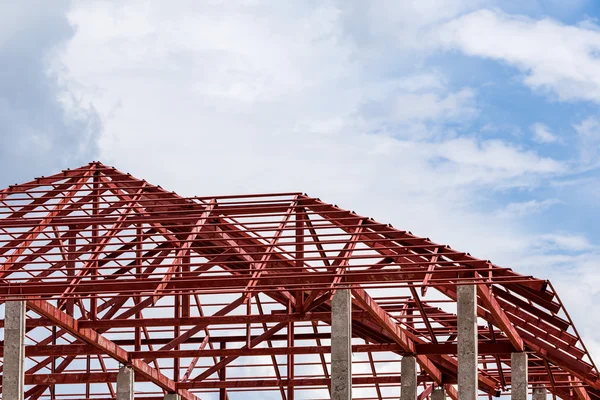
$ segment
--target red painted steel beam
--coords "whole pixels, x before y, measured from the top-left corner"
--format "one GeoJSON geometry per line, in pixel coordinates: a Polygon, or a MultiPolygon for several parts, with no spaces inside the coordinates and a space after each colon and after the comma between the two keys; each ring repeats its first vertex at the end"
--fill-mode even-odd
{"type": "Polygon", "coordinates": [[[581,381],[578,380],[574,378],[574,385],[573,390],[579,400],[591,400],[588,392],[584,386],[583,388],[581,381]]]}
{"type": "Polygon", "coordinates": [[[131,366],[135,372],[145,377],[160,387],[170,392],[177,393],[185,400],[199,400],[196,396],[184,389],[178,389],[176,383],[164,375],[141,360],[131,360],[127,351],[118,346],[95,331],[88,328],[79,328],[77,320],[61,311],[44,300],[29,300],[26,306],[39,314],[54,321],[57,325],[62,327],[81,340],[90,344],[98,348],[111,357],[120,362],[131,366]]]}
{"type": "MultiPolygon", "coordinates": [[[[204,380],[223,368],[235,360],[239,356],[230,356],[224,358],[212,367],[203,372],[194,378],[189,381],[191,382],[200,382],[204,380]]],[[[283,328],[287,326],[287,323],[279,323],[263,333],[254,339],[242,348],[249,348],[255,346],[260,343],[267,340],[271,337],[277,332],[283,328]]]]}
{"type": "MultiPolygon", "coordinates": [[[[265,379],[261,380],[243,379],[229,379],[224,381],[212,380],[197,382],[182,382],[178,386],[187,390],[191,389],[230,388],[265,388],[291,385],[295,387],[311,387],[326,386],[330,384],[330,378],[296,378],[290,381],[286,379],[265,379]]],[[[111,383],[116,382],[117,372],[92,372],[90,373],[75,373],[45,374],[25,375],[25,385],[31,385],[76,384],[86,383],[111,383]]],[[[401,377],[398,375],[382,375],[371,377],[352,377],[352,385],[383,384],[392,384],[399,385],[401,377]]],[[[146,376],[135,373],[135,382],[152,382],[146,376]]],[[[427,376],[421,375],[418,378],[418,383],[431,382],[427,376]]],[[[457,383],[452,380],[448,380],[450,384],[457,383]]]]}
{"type": "MultiPolygon", "coordinates": [[[[600,389],[600,378],[598,374],[591,365],[579,359],[575,358],[568,353],[561,350],[549,345],[543,340],[539,339],[536,335],[524,329],[521,323],[517,322],[515,326],[520,335],[523,339],[526,345],[533,349],[539,354],[568,371],[574,374],[595,388],[600,389]]],[[[483,309],[478,307],[477,312],[479,317],[486,318],[487,316],[483,309]]],[[[451,297],[456,293],[448,294],[455,289],[447,288],[446,293],[451,297]]],[[[555,346],[561,347],[560,342],[553,342],[555,346]]]]}
{"type": "Polygon", "coordinates": [[[493,319],[494,324],[500,328],[508,338],[518,352],[524,352],[524,344],[521,337],[504,311],[492,295],[489,288],[484,285],[477,285],[477,292],[485,307],[488,309],[493,319]]]}
{"type": "MultiPolygon", "coordinates": [[[[298,354],[330,354],[330,346],[306,346],[290,348],[286,347],[253,348],[215,349],[163,350],[128,351],[130,359],[141,358],[174,358],[229,356],[248,356],[298,354]]],[[[103,350],[95,346],[86,344],[67,344],[63,345],[32,345],[26,346],[26,356],[30,357],[53,356],[58,357],[65,356],[104,355],[103,350]]],[[[452,343],[433,344],[419,343],[414,345],[416,353],[422,355],[446,355],[457,354],[457,345],[452,343]]],[[[399,354],[408,354],[397,343],[383,343],[381,344],[371,344],[353,345],[353,353],[372,352],[393,352],[399,354]]],[[[509,354],[515,351],[514,347],[509,343],[479,343],[479,355],[509,354]]],[[[3,355],[4,347],[0,345],[0,356],[3,355]]],[[[299,340],[307,340],[307,336],[301,336],[299,340]]],[[[330,334],[323,334],[325,338],[330,334]]],[[[312,341],[319,338],[312,337],[312,341]]],[[[219,340],[218,336],[215,340],[219,340]]]]}
{"type": "MultiPolygon", "coordinates": [[[[374,320],[378,322],[389,335],[401,346],[405,353],[410,354],[414,354],[416,350],[415,343],[400,326],[393,322],[388,313],[384,310],[362,289],[352,289],[351,291],[354,298],[360,307],[370,313],[374,320]]],[[[417,361],[423,370],[438,384],[443,384],[443,379],[442,373],[438,368],[427,356],[416,354],[417,361]]],[[[458,393],[452,389],[447,393],[453,400],[458,400],[458,393]]]]}
{"type": "MultiPolygon", "coordinates": [[[[20,285],[18,276],[8,274],[0,286],[0,298],[6,299],[7,285],[14,286],[9,296],[21,296],[28,290],[34,296],[64,292],[59,305],[80,305],[82,314],[87,314],[81,299],[90,296],[106,303],[91,309],[93,314],[117,308],[130,298],[139,299],[148,296],[189,296],[193,294],[235,292],[246,290],[246,299],[262,292],[287,307],[292,302],[300,312],[308,291],[325,291],[334,282],[360,289],[360,285],[369,283],[376,287],[393,284],[397,287],[436,287],[453,299],[454,285],[460,282],[475,282],[461,274],[467,270],[484,276],[477,279],[497,283],[485,293],[481,293],[478,314],[502,330],[481,333],[481,388],[489,392],[494,379],[503,373],[486,364],[493,359],[482,350],[488,338],[496,336],[507,350],[520,349],[524,342],[531,351],[533,363],[550,360],[553,364],[544,372],[552,383],[552,392],[568,399],[583,384],[594,385],[598,380],[598,371],[584,360],[588,353],[579,336],[568,333],[574,325],[555,315],[564,309],[554,290],[548,291],[547,283],[494,266],[465,254],[379,223],[297,193],[216,197],[215,213],[219,215],[195,236],[189,236],[212,198],[182,198],[96,162],[74,173],[68,172],[0,191],[0,229],[9,239],[0,238],[0,253],[29,250],[11,261],[14,268],[37,276],[25,285],[20,285]],[[144,261],[131,249],[143,246],[167,249],[148,256],[160,261],[145,270],[159,277],[153,280],[139,271],[144,261]],[[73,276],[87,263],[93,270],[94,282],[83,281],[71,295],[62,282],[74,283],[73,276]],[[63,250],[65,240],[64,228],[75,234],[78,248],[63,250]],[[302,224],[293,226],[279,223],[290,212],[302,215],[302,224]],[[119,222],[129,230],[144,225],[147,233],[137,237],[126,231],[117,231],[119,222]],[[214,277],[209,270],[214,266],[229,271],[232,277],[214,277]],[[95,177],[78,188],[71,184],[90,172],[95,177]],[[187,261],[191,252],[210,261],[198,264],[187,261]],[[251,268],[262,261],[265,267],[250,281],[251,268]],[[102,240],[100,232],[111,238],[110,247],[96,247],[102,240]],[[163,273],[169,260],[177,278],[163,273]],[[361,219],[366,223],[361,232],[353,236],[361,219]],[[56,206],[61,200],[66,203],[58,215],[56,206]],[[19,232],[3,231],[11,226],[19,227],[19,232]],[[177,250],[189,246],[183,258],[177,250]],[[329,268],[327,273],[315,273],[314,266],[322,270],[329,268]],[[135,268],[136,280],[126,277],[135,268]],[[564,374],[575,374],[575,380],[567,380],[564,374]],[[29,234],[41,229],[41,235],[33,237],[29,234]],[[136,193],[145,186],[144,192],[136,199],[136,193]],[[357,251],[344,251],[353,245],[357,251]],[[357,271],[371,265],[370,271],[357,271]]],[[[381,299],[392,324],[406,326],[406,338],[412,342],[417,353],[427,358],[444,376],[446,384],[456,372],[456,360],[451,356],[453,343],[441,343],[440,347],[427,349],[427,331],[432,340],[454,341],[456,333],[455,318],[422,304],[408,307],[404,300],[395,303],[381,299]],[[422,328],[416,325],[430,321],[441,326],[422,328]],[[394,311],[406,313],[401,318],[394,311]]],[[[193,336],[194,327],[181,336],[178,321],[150,321],[148,325],[172,327],[173,338],[158,337],[143,324],[141,311],[153,304],[151,297],[123,311],[112,327],[108,321],[99,322],[98,331],[127,328],[145,332],[145,339],[114,339],[113,344],[167,345],[160,349],[128,354],[130,359],[168,356],[177,361],[185,355],[194,354],[209,357],[210,353],[187,353],[178,347],[180,343],[212,344],[216,340],[206,334],[201,338],[193,336]],[[122,319],[135,315],[131,323],[122,319]]],[[[399,354],[406,351],[398,342],[394,329],[367,312],[369,318],[355,317],[356,335],[379,346],[395,345],[399,354]]],[[[55,372],[64,371],[75,356],[67,356],[59,365],[42,360],[33,369],[51,368],[55,372]]],[[[220,341],[252,342],[249,317],[244,317],[249,331],[245,337],[223,336],[220,341]]],[[[290,355],[324,350],[311,347],[269,350],[290,355]]],[[[228,349],[226,360],[264,350],[250,349],[228,349]]],[[[328,296],[322,296],[316,303],[315,313],[329,314],[328,296]]],[[[590,386],[574,400],[597,397],[599,390],[590,386]]],[[[235,321],[212,320],[215,331],[233,325],[235,321]]],[[[317,340],[328,334],[294,334],[295,342],[302,337],[317,340]]],[[[276,323],[280,315],[266,315],[258,324],[276,323]]],[[[330,317],[313,315],[302,320],[327,322],[330,317]]],[[[89,352],[97,351],[106,357],[106,350],[84,343],[89,352]]],[[[90,330],[94,322],[82,321],[78,328],[90,330]]],[[[53,347],[52,333],[40,342],[53,347]]],[[[41,346],[48,352],[75,351],[41,346]]],[[[174,318],[191,316],[170,310],[174,318]]],[[[287,336],[274,334],[269,339],[285,340],[287,336]]],[[[277,385],[283,393],[284,381],[276,379],[277,385]]],[[[211,381],[205,380],[194,384],[209,385],[211,381]]],[[[56,337],[62,336],[66,330],[60,329],[56,337]]],[[[38,392],[45,385],[36,383],[38,392]]],[[[40,326],[35,332],[47,332],[40,326]]]]}
{"type": "Polygon", "coordinates": [[[181,265],[184,259],[189,253],[192,245],[192,241],[196,239],[208,220],[215,205],[215,201],[213,199],[196,222],[183,243],[181,243],[174,259],[168,270],[166,271],[161,279],[161,283],[154,289],[153,302],[154,304],[161,296],[157,294],[162,292],[168,284],[174,273],[181,265]]]}
{"type": "MultiPolygon", "coordinates": [[[[253,380],[234,380],[232,379],[224,381],[210,380],[212,381],[193,381],[180,383],[180,386],[189,389],[212,388],[218,388],[222,387],[229,388],[261,388],[285,386],[304,387],[322,387],[330,385],[330,379],[326,378],[297,378],[290,381],[286,379],[278,380],[273,379],[253,380]]],[[[398,375],[379,375],[368,377],[352,377],[352,385],[385,384],[392,384],[399,385],[402,377],[398,375]]],[[[417,379],[417,383],[427,382],[431,382],[430,377],[423,375],[419,375],[417,379]]]]}
{"type": "MultiPolygon", "coordinates": [[[[522,340],[519,335],[502,309],[497,302],[492,296],[488,288],[483,285],[478,285],[477,287],[479,296],[483,300],[484,304],[488,309],[496,324],[498,326],[503,329],[508,338],[518,351],[523,351],[524,349],[522,340]]],[[[427,268],[423,281],[427,281],[431,280],[432,269],[427,268]]],[[[439,257],[436,249],[426,255],[437,261],[439,257]]],[[[404,255],[400,252],[407,250],[399,247],[396,257],[406,257],[406,252],[404,255]]],[[[386,256],[393,256],[392,252],[382,252],[386,256]]],[[[373,227],[375,224],[370,221],[369,226],[373,227]]],[[[414,255],[423,257],[423,254],[414,254],[414,255]]],[[[378,249],[373,244],[377,242],[372,242],[373,248],[378,249]]],[[[491,272],[492,266],[493,265],[489,264],[491,272]]],[[[435,287],[435,283],[431,285],[435,287]]]]}
{"type": "MultiPolygon", "coordinates": [[[[124,278],[116,280],[101,279],[93,282],[83,281],[78,284],[73,293],[79,295],[88,293],[103,294],[114,296],[115,293],[131,294],[135,292],[144,293],[151,291],[160,283],[162,279],[152,278],[137,279],[133,278],[124,278]]],[[[295,289],[324,287],[331,282],[331,278],[336,275],[328,272],[308,272],[297,275],[285,274],[270,274],[259,277],[260,285],[256,291],[276,290],[280,285],[287,285],[291,288],[295,289]]],[[[223,290],[244,288],[249,278],[238,276],[228,277],[175,277],[170,280],[165,289],[165,293],[169,291],[190,291],[195,290],[199,292],[210,289],[218,289],[223,290]]],[[[386,270],[376,274],[365,270],[359,271],[346,272],[344,279],[347,284],[358,285],[362,283],[377,283],[388,284],[396,282],[418,282],[423,276],[425,272],[417,271],[407,271],[399,268],[386,270]]],[[[41,296],[60,296],[65,289],[70,287],[69,282],[40,282],[35,284],[21,283],[0,283],[0,296],[11,298],[17,298],[41,296]]],[[[452,271],[439,278],[456,278],[457,272],[452,271]]]]}

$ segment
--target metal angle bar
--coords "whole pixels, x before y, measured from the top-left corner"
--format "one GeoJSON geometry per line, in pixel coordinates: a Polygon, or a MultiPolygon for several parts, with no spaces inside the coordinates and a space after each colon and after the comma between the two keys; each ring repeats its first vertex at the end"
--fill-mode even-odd
{"type": "Polygon", "coordinates": [[[336,267],[334,276],[331,283],[328,288],[319,290],[314,288],[310,293],[302,309],[309,310],[330,299],[334,292],[334,288],[341,280],[347,266],[349,262],[349,258],[357,245],[360,235],[363,230],[362,225],[359,225],[352,234],[350,241],[348,241],[344,247],[338,254],[338,255],[330,265],[332,267],[336,267]],[[316,297],[324,292],[327,293],[322,296],[320,300],[316,297]]]}
{"type": "MultiPolygon", "coordinates": [[[[207,335],[202,340],[198,349],[176,350],[139,350],[129,351],[130,358],[178,358],[203,357],[210,358],[222,355],[235,356],[267,356],[284,355],[289,353],[298,354],[330,354],[330,346],[324,346],[318,343],[314,346],[295,347],[291,349],[284,347],[250,348],[237,348],[221,350],[217,349],[204,349],[208,344],[221,341],[221,337],[214,337],[211,341],[207,335]]],[[[103,354],[101,350],[91,344],[70,344],[48,345],[39,344],[26,346],[25,353],[27,357],[56,356],[78,356],[103,354]]],[[[416,343],[415,350],[418,354],[427,355],[457,354],[457,345],[453,343],[436,344],[416,343]]],[[[393,352],[399,354],[408,354],[398,343],[375,343],[366,345],[353,345],[353,353],[372,352],[393,352]]],[[[509,343],[480,343],[480,354],[494,355],[499,354],[507,355],[515,351],[514,347],[509,343]]],[[[321,336],[305,336],[299,336],[299,340],[321,340],[321,336]]],[[[282,340],[286,338],[274,335],[272,339],[282,340]]],[[[0,346],[0,357],[5,349],[0,346]]],[[[152,346],[152,342],[150,341],[145,345],[152,346]]],[[[330,334],[323,334],[323,339],[330,334]]],[[[115,340],[115,344],[120,342],[115,340]]]]}
{"type": "MultiPolygon", "coordinates": [[[[275,375],[277,379],[281,380],[282,378],[277,359],[276,355],[271,355],[271,361],[273,365],[275,375]]],[[[260,296],[257,294],[256,299],[257,308],[260,314],[261,315],[265,315],[263,309],[262,304],[260,300],[260,296]]],[[[282,385],[279,389],[283,400],[288,400],[286,393],[282,385]]],[[[271,339],[267,339],[266,342],[269,349],[273,349],[273,344],[271,339]]],[[[268,327],[266,323],[262,323],[263,332],[268,332],[268,327]]],[[[248,338],[246,343],[251,342],[251,337],[248,342],[248,338]]]]}
{"type": "MultiPolygon", "coordinates": [[[[92,247],[94,251],[89,258],[85,260],[85,264],[81,268],[79,272],[75,278],[71,280],[70,285],[61,297],[64,297],[73,292],[75,287],[80,283],[84,276],[93,272],[92,266],[97,262],[100,255],[99,250],[103,249],[107,246],[109,242],[115,238],[116,233],[120,230],[124,228],[124,221],[127,214],[123,214],[118,217],[116,222],[113,227],[117,232],[107,232],[97,243],[92,243],[92,247]]],[[[130,202],[133,204],[143,191],[144,187],[141,187],[130,202]]]]}
{"type": "Polygon", "coordinates": [[[431,264],[428,265],[427,269],[428,273],[427,274],[423,280],[423,285],[421,288],[421,292],[422,296],[425,296],[428,288],[428,284],[431,279],[433,275],[433,271],[435,270],[435,264],[438,260],[439,258],[439,254],[437,254],[439,250],[439,247],[436,247],[432,252],[431,264]]]}
{"type": "Polygon", "coordinates": [[[267,266],[267,262],[270,258],[272,253],[274,252],[278,242],[279,238],[288,222],[292,216],[294,207],[298,202],[294,202],[277,228],[273,238],[268,245],[266,250],[263,255],[262,258],[258,264],[254,269],[252,273],[252,277],[245,290],[244,291],[244,296],[247,302],[251,298],[250,290],[256,286],[260,277],[267,266]]]}
{"type": "MultiPolygon", "coordinates": [[[[133,199],[130,194],[120,187],[120,184],[116,184],[107,179],[103,177],[100,177],[100,182],[107,187],[118,197],[123,199],[124,201],[131,202],[133,199]]],[[[166,238],[176,244],[178,241],[177,237],[170,233],[167,229],[163,227],[161,223],[154,221],[148,221],[147,223],[155,229],[166,238]]],[[[136,213],[142,216],[146,215],[146,211],[141,207],[133,206],[132,209],[136,213]]],[[[145,182],[139,181],[141,182],[137,185],[138,189],[140,185],[147,187],[145,182]]],[[[135,201],[139,203],[140,199],[135,201]]]]}
{"type": "Polygon", "coordinates": [[[410,285],[409,287],[419,310],[422,316],[423,320],[430,335],[432,343],[437,343],[437,338],[434,332],[430,321],[425,310],[417,292],[413,285],[410,285]]]}
{"type": "MultiPolygon", "coordinates": [[[[200,331],[206,328],[210,324],[205,323],[199,324],[191,328],[184,333],[170,341],[166,344],[159,349],[161,350],[169,350],[182,343],[183,343],[200,331]]],[[[222,308],[213,315],[216,316],[220,316],[225,315],[234,310],[242,304],[243,304],[244,300],[243,296],[222,308]]],[[[144,359],[145,362],[149,362],[153,360],[152,356],[144,359]]]]}
{"type": "MultiPolygon", "coordinates": [[[[24,237],[19,238],[18,247],[3,263],[0,272],[0,276],[5,277],[5,272],[11,270],[19,257],[26,251],[33,241],[44,229],[44,227],[39,225],[30,230],[24,237]]],[[[47,222],[52,220],[55,216],[59,214],[65,206],[69,203],[70,199],[68,198],[63,198],[56,204],[50,212],[45,216],[43,221],[47,222]]],[[[80,188],[89,177],[86,173],[84,176],[78,179],[74,179],[73,182],[69,181],[68,187],[75,185],[80,188]]],[[[50,199],[47,197],[46,201],[50,199]]],[[[4,249],[0,249],[1,252],[4,249]]]]}
{"type": "MultiPolygon", "coordinates": [[[[243,379],[228,379],[224,381],[215,380],[211,380],[199,382],[182,382],[177,385],[184,389],[237,388],[261,388],[278,387],[281,385],[299,387],[311,387],[326,386],[330,384],[330,378],[296,378],[290,382],[286,379],[263,379],[259,380],[243,379]]],[[[83,372],[71,372],[67,373],[43,374],[25,375],[25,385],[75,384],[81,384],[82,382],[95,383],[108,383],[115,382],[117,377],[117,372],[93,372],[89,373],[83,372]]],[[[351,382],[355,385],[367,385],[372,384],[391,385],[395,385],[399,384],[399,375],[380,375],[376,377],[369,376],[365,377],[361,376],[354,376],[351,382]]],[[[151,382],[149,378],[140,374],[135,373],[135,382],[151,382]]],[[[418,376],[418,383],[430,382],[426,376],[418,376]]]]}
{"type": "Polygon", "coordinates": [[[181,395],[183,399],[190,400],[199,400],[197,397],[186,390],[177,388],[177,384],[167,377],[141,360],[130,360],[129,353],[106,338],[95,331],[87,328],[79,328],[77,321],[72,317],[61,311],[44,300],[32,300],[28,302],[28,307],[37,313],[55,321],[56,324],[68,330],[70,334],[100,349],[105,353],[120,362],[129,365],[138,373],[146,377],[151,381],[160,387],[171,392],[175,392],[181,395]]]}
{"type": "Polygon", "coordinates": [[[523,340],[501,307],[496,300],[487,286],[483,285],[477,285],[477,291],[481,300],[483,301],[483,305],[487,308],[491,315],[495,324],[501,329],[511,342],[518,352],[524,351],[524,345],[523,340]]]}
{"type": "Polygon", "coordinates": [[[16,193],[29,191],[27,187],[52,186],[56,182],[70,178],[77,177],[84,173],[90,169],[90,165],[86,165],[75,169],[66,170],[48,177],[40,177],[26,183],[11,185],[4,189],[0,190],[0,201],[5,201],[8,196],[16,193]]]}
{"type": "MultiPolygon", "coordinates": [[[[181,381],[188,381],[200,358],[196,356],[191,361],[181,381]]],[[[197,350],[204,350],[207,344],[212,351],[213,349],[213,344],[210,340],[210,332],[207,326],[204,329],[205,336],[203,340],[197,350]]],[[[204,313],[203,308],[198,295],[194,294],[195,302],[200,316],[203,317],[204,313]]],[[[216,356],[212,358],[216,365],[217,360],[216,356]]]]}
{"type": "MultiPolygon", "coordinates": [[[[200,382],[211,376],[219,370],[235,360],[239,356],[231,356],[223,359],[212,367],[202,373],[189,381],[189,383],[193,385],[195,383],[200,382]]],[[[283,328],[287,326],[287,323],[283,322],[274,326],[267,331],[257,337],[251,341],[250,345],[253,347],[260,343],[269,338],[279,331],[283,328]]],[[[246,344],[242,349],[249,348],[246,344]]]]}
{"type": "Polygon", "coordinates": [[[192,241],[196,239],[207,221],[215,206],[216,202],[213,200],[206,208],[187,237],[185,242],[181,244],[172,263],[172,264],[162,277],[162,283],[158,285],[153,296],[153,304],[160,298],[156,294],[164,289],[173,274],[183,261],[183,259],[189,252],[192,245],[192,241]]]}
{"type": "MultiPolygon", "coordinates": [[[[392,321],[389,315],[362,289],[352,289],[352,295],[363,309],[367,310],[378,323],[382,325],[387,332],[391,334],[393,339],[409,354],[414,354],[416,349],[413,339],[409,338],[406,332],[392,321]]],[[[436,383],[441,384],[443,383],[442,373],[434,363],[427,356],[421,355],[416,355],[417,362],[428,374],[436,383]]],[[[449,390],[448,394],[453,400],[458,400],[458,394],[453,390],[449,390]]]]}
{"type": "MultiPolygon", "coordinates": [[[[121,307],[128,299],[128,297],[124,297],[120,298],[116,298],[114,303],[110,304],[107,302],[102,305],[110,305],[110,309],[102,316],[102,319],[110,319],[121,307]]],[[[41,368],[45,365],[53,361],[53,357],[49,357],[28,370],[28,373],[31,373],[41,368]]],[[[63,370],[75,359],[75,356],[70,356],[63,361],[59,367],[63,370]]],[[[67,333],[67,329],[63,329],[57,333],[57,336],[60,337],[66,333],[67,333]]],[[[29,391],[32,392],[42,390],[43,393],[42,388],[34,387],[29,391]]],[[[155,259],[150,263],[160,262],[160,259],[155,259]]],[[[45,340],[45,344],[47,344],[51,338],[50,337],[45,340]]],[[[101,333],[104,331],[100,328],[97,332],[101,333]]],[[[120,315],[123,316],[127,313],[125,312],[120,315]]],[[[152,269],[152,266],[147,267],[152,269]]],[[[82,309],[82,316],[84,312],[82,309]]]]}

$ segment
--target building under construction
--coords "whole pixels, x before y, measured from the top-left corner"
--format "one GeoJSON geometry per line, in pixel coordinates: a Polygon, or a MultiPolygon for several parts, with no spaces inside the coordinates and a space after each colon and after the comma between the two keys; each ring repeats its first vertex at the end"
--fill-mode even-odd
{"type": "Polygon", "coordinates": [[[184,198],[97,162],[0,190],[0,295],[2,322],[2,396],[3,400],[40,399],[73,400],[330,399],[474,400],[478,397],[511,396],[515,400],[557,398],[579,400],[600,399],[600,375],[551,282],[516,272],[330,204],[301,193],[284,193],[184,198]]]}

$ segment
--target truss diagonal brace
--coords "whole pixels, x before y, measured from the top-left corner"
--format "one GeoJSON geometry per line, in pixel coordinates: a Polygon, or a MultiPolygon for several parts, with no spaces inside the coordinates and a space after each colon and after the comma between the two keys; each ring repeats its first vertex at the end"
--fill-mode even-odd
{"type": "MultiPolygon", "coordinates": [[[[357,301],[378,323],[382,324],[384,328],[403,349],[408,353],[415,353],[415,344],[413,340],[407,336],[406,332],[393,322],[388,313],[379,306],[369,295],[364,289],[358,288],[351,289],[354,297],[357,301]]],[[[442,373],[427,356],[421,355],[416,355],[417,361],[421,366],[438,385],[443,384],[443,380],[442,373]]],[[[447,394],[454,400],[458,399],[458,395],[456,391],[451,389],[447,394]]]]}
{"type": "Polygon", "coordinates": [[[486,285],[477,285],[477,291],[482,301],[494,319],[494,321],[499,328],[501,328],[515,348],[517,352],[524,352],[524,345],[523,340],[512,324],[507,316],[489,289],[486,285]]]}
{"type": "Polygon", "coordinates": [[[42,300],[28,300],[27,306],[39,314],[51,320],[56,324],[60,326],[79,339],[94,346],[113,358],[122,363],[131,365],[135,372],[138,373],[161,388],[173,393],[178,393],[185,400],[200,400],[195,395],[184,389],[177,389],[177,384],[142,360],[137,359],[131,360],[127,351],[113,342],[92,329],[86,328],[79,328],[77,320],[52,305],[46,301],[42,300]]]}

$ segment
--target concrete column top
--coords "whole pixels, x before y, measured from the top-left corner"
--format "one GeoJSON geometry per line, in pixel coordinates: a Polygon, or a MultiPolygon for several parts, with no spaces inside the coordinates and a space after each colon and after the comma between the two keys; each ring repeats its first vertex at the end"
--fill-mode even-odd
{"type": "Polygon", "coordinates": [[[401,400],[416,400],[417,396],[417,366],[416,357],[412,356],[403,356],[401,362],[401,400]]]}
{"type": "Polygon", "coordinates": [[[129,366],[122,366],[119,370],[117,377],[117,381],[116,400],[134,400],[134,370],[129,366]]]}

